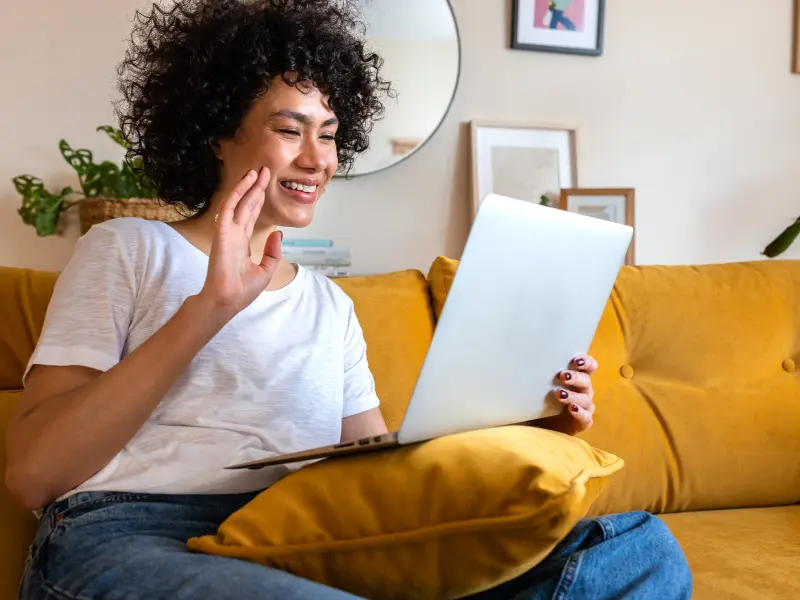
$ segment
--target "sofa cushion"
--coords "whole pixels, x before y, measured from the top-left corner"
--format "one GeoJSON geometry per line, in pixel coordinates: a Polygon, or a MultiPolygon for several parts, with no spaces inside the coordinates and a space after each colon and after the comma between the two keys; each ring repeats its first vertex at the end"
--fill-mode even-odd
{"type": "Polygon", "coordinates": [[[665,515],[661,517],[677,538],[687,556],[694,578],[694,600],[748,600],[759,598],[775,600],[800,598],[800,506],[693,512],[665,515]]]}
{"type": "Polygon", "coordinates": [[[0,390],[13,390],[22,388],[22,376],[41,332],[47,307],[58,274],[17,268],[0,267],[0,328],[0,390]]]}
{"type": "Polygon", "coordinates": [[[622,466],[621,460],[572,437],[531,427],[517,426],[462,433],[403,448],[319,462],[283,479],[222,523],[216,535],[189,540],[190,549],[258,562],[369,598],[454,598],[486,589],[520,575],[539,563],[574,526],[600,492],[606,478],[622,466]]]}
{"type": "Polygon", "coordinates": [[[376,385],[376,390],[381,402],[381,410],[390,430],[398,429],[404,415],[433,334],[433,320],[426,278],[418,271],[410,270],[386,274],[338,279],[334,280],[354,302],[355,310],[363,330],[367,346],[367,357],[376,385]]]}
{"type": "MultiPolygon", "coordinates": [[[[622,268],[590,349],[601,365],[594,379],[597,409],[594,427],[583,436],[588,442],[624,458],[628,468],[612,480],[605,493],[592,507],[593,515],[639,509],[660,513],[702,509],[768,506],[800,502],[800,440],[796,430],[800,419],[800,379],[794,363],[800,364],[800,260],[699,266],[650,266],[622,268]]],[[[440,310],[459,263],[439,258],[428,273],[435,309],[440,310]]]]}
{"type": "MultiPolygon", "coordinates": [[[[0,531],[2,535],[0,546],[0,598],[5,599],[16,598],[23,570],[29,544],[33,539],[38,523],[32,512],[21,508],[6,489],[5,485],[0,485],[0,531]]],[[[6,433],[7,427],[21,392],[0,392],[0,476],[6,471],[6,433]]]]}

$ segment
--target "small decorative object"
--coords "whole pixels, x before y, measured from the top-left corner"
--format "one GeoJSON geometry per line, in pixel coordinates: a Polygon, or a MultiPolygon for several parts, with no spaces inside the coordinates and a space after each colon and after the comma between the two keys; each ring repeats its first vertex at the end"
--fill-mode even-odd
{"type": "MultiPolygon", "coordinates": [[[[618,189],[610,188],[596,189],[562,189],[561,194],[560,209],[569,211],[625,225],[634,226],[635,216],[635,190],[630,188],[622,188],[618,189]]],[[[626,264],[634,265],[634,244],[632,240],[626,259],[626,264]]]]}
{"type": "Polygon", "coordinates": [[[392,147],[392,155],[397,156],[403,156],[411,152],[422,144],[422,140],[415,138],[394,138],[390,140],[392,147]]]}
{"type": "Polygon", "coordinates": [[[800,0],[795,0],[794,19],[794,32],[793,55],[793,72],[800,74],[800,0]]]}
{"type": "Polygon", "coordinates": [[[472,121],[471,126],[472,160],[473,216],[477,211],[480,201],[491,193],[542,204],[544,197],[549,205],[556,204],[561,188],[577,186],[577,131],[573,128],[550,125],[522,124],[480,121],[472,121]]]}
{"type": "MultiPolygon", "coordinates": [[[[59,149],[66,162],[77,172],[81,190],[77,191],[65,186],[58,194],[49,192],[40,178],[30,175],[21,175],[11,179],[22,198],[22,206],[18,211],[24,223],[34,226],[39,237],[55,234],[61,213],[75,205],[79,205],[82,233],[86,232],[92,225],[115,217],[134,216],[155,220],[174,221],[184,218],[173,206],[164,206],[156,200],[156,193],[151,184],[139,173],[140,163],[123,161],[122,166],[106,161],[94,163],[92,152],[86,149],[73,149],[63,138],[59,143],[59,149]]],[[[99,126],[96,131],[103,131],[116,143],[127,150],[128,146],[120,130],[108,126],[99,126]]]]}
{"type": "Polygon", "coordinates": [[[603,53],[603,39],[605,0],[512,0],[511,48],[525,50],[598,56],[603,53]]]}
{"type": "Polygon", "coordinates": [[[319,239],[285,238],[282,243],[282,255],[287,261],[298,264],[308,269],[329,277],[344,277],[349,276],[352,262],[351,252],[349,248],[335,246],[332,240],[319,239]]]}
{"type": "Polygon", "coordinates": [[[282,241],[282,248],[333,248],[333,240],[325,239],[301,238],[293,238],[285,237],[282,241]]]}
{"type": "Polygon", "coordinates": [[[774,258],[784,253],[794,242],[800,233],[800,218],[798,218],[790,225],[774,240],[765,248],[762,254],[768,258],[774,258]]]}

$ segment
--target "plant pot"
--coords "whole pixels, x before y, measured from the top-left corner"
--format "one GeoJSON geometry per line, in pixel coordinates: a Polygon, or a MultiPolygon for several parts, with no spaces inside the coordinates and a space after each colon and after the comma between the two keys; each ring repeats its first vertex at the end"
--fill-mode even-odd
{"type": "Polygon", "coordinates": [[[173,222],[182,220],[187,217],[182,214],[172,205],[165,204],[155,199],[133,198],[122,199],[112,198],[92,197],[82,199],[79,204],[79,212],[81,227],[81,233],[85,234],[92,226],[114,218],[127,217],[136,217],[148,220],[156,220],[164,222],[173,222]]]}

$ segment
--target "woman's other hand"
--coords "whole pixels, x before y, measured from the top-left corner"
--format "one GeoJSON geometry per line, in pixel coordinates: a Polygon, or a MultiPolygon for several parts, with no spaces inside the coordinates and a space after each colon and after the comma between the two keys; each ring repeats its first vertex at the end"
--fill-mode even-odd
{"type": "Polygon", "coordinates": [[[590,355],[579,355],[572,360],[567,369],[559,373],[557,378],[561,385],[554,393],[557,400],[565,406],[564,411],[558,415],[534,421],[532,425],[573,435],[586,431],[593,425],[593,416],[595,411],[594,398],[594,393],[591,376],[595,373],[598,367],[598,362],[590,355]]]}

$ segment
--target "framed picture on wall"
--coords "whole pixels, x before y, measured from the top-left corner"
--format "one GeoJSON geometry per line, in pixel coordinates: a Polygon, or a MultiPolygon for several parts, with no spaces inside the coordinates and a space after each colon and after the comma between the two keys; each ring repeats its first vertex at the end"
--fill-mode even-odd
{"type": "MultiPolygon", "coordinates": [[[[600,188],[596,189],[582,188],[561,190],[560,209],[580,214],[634,227],[635,217],[635,190],[631,188],[600,188]]],[[[626,264],[634,265],[634,242],[632,241],[626,257],[626,264]]]]}
{"type": "Polygon", "coordinates": [[[603,40],[605,0],[512,0],[511,47],[514,49],[599,56],[603,51],[603,40]]]}
{"type": "Polygon", "coordinates": [[[793,51],[793,72],[800,74],[800,0],[795,0],[794,15],[794,42],[792,47],[793,51]]]}
{"type": "Polygon", "coordinates": [[[491,193],[498,194],[539,204],[544,196],[550,205],[556,205],[562,188],[577,187],[577,128],[567,126],[489,121],[471,121],[472,170],[472,215],[476,213],[481,200],[491,193]]]}

